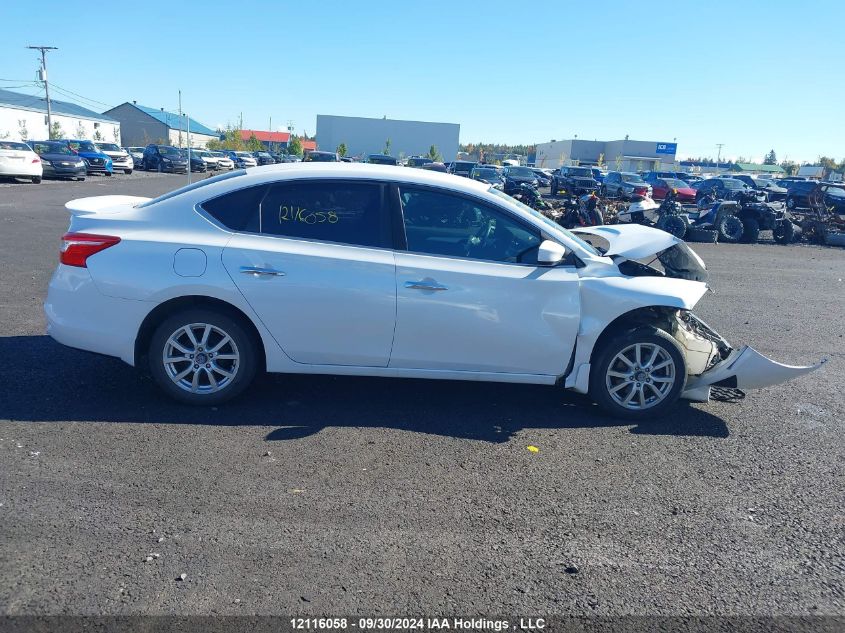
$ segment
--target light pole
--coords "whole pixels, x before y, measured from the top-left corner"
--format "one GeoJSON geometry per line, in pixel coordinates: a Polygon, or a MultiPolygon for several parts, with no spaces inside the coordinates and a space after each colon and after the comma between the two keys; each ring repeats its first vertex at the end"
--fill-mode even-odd
{"type": "Polygon", "coordinates": [[[52,139],[52,128],[51,103],[49,93],[48,79],[46,61],[46,52],[49,50],[58,50],[57,47],[49,46],[28,46],[27,49],[40,50],[41,54],[41,79],[44,83],[47,109],[48,138],[52,139]]]}

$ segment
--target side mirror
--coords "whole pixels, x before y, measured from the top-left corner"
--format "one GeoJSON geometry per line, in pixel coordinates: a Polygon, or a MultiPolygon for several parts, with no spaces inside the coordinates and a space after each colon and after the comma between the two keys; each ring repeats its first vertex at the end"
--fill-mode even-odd
{"type": "Polygon", "coordinates": [[[540,244],[537,259],[539,265],[552,266],[559,264],[563,259],[566,253],[565,247],[555,241],[545,240],[540,244]]]}

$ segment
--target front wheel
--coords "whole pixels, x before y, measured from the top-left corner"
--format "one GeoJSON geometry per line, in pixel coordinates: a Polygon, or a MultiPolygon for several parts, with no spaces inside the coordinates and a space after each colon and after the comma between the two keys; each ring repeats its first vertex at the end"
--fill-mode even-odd
{"type": "Polygon", "coordinates": [[[214,405],[231,399],[240,394],[251,382],[258,368],[258,344],[241,323],[225,314],[209,309],[196,308],[174,314],[159,325],[152,337],[149,349],[149,361],[151,373],[158,385],[175,400],[194,405],[214,405]]]}
{"type": "Polygon", "coordinates": [[[674,215],[665,215],[657,222],[657,228],[658,228],[671,234],[679,239],[684,239],[687,229],[687,224],[680,216],[674,215]]]}
{"type": "Polygon", "coordinates": [[[796,227],[789,219],[778,222],[773,231],[773,237],[775,242],[785,245],[791,243],[795,236],[796,227]]]}
{"type": "Polygon", "coordinates": [[[723,215],[717,222],[716,229],[719,235],[719,241],[730,243],[737,243],[742,239],[744,232],[744,227],[743,223],[738,217],[731,215],[723,215]]]}
{"type": "Polygon", "coordinates": [[[133,171],[132,169],[127,169],[123,172],[127,175],[131,175],[133,171]]]}
{"type": "Polygon", "coordinates": [[[742,240],[743,242],[752,244],[757,243],[759,239],[760,227],[758,221],[752,218],[746,218],[742,220],[744,229],[742,240]]]}
{"type": "Polygon", "coordinates": [[[686,376],[686,365],[684,356],[675,340],[666,332],[651,325],[618,335],[607,342],[599,350],[596,362],[592,366],[590,382],[590,395],[598,405],[614,417],[635,420],[661,416],[677,401],[685,384],[686,376]]]}

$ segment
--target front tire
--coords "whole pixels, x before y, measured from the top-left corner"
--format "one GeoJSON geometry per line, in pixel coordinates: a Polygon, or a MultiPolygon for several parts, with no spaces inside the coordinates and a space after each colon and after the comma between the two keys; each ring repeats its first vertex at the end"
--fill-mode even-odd
{"type": "Polygon", "coordinates": [[[665,215],[657,222],[657,228],[671,234],[679,239],[684,239],[687,229],[687,224],[680,216],[672,215],[665,215]]]}
{"type": "Polygon", "coordinates": [[[621,333],[605,343],[599,351],[591,370],[590,395],[599,406],[612,416],[630,420],[640,420],[662,416],[679,398],[686,382],[686,364],[684,356],[674,338],[666,332],[654,326],[645,326],[629,332],[621,333]]]}
{"type": "Polygon", "coordinates": [[[253,380],[258,367],[258,344],[242,324],[226,314],[211,309],[195,308],[174,314],[161,323],[152,336],[149,349],[149,363],[152,376],[161,389],[178,401],[193,405],[215,405],[232,399],[245,390],[253,380]]]}
{"type": "Polygon", "coordinates": [[[731,215],[723,215],[717,222],[716,229],[719,235],[719,241],[729,243],[738,243],[742,238],[744,234],[744,227],[743,223],[738,217],[731,215]]]}
{"type": "Polygon", "coordinates": [[[773,232],[773,238],[776,243],[784,245],[791,243],[794,240],[796,227],[790,220],[784,220],[775,225],[773,232]]]}
{"type": "Polygon", "coordinates": [[[131,169],[127,169],[123,172],[127,175],[131,175],[133,172],[133,170],[131,169]]]}

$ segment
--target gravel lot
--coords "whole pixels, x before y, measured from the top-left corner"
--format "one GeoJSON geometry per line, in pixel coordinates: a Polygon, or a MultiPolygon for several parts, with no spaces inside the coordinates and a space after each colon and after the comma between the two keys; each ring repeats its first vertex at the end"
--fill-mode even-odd
{"type": "Polygon", "coordinates": [[[547,387],[310,376],[265,377],[238,402],[212,410],[187,409],[162,398],[149,379],[118,361],[61,347],[46,336],[42,304],[68,219],[62,205],[70,198],[113,193],[156,195],[186,182],[185,176],[138,173],[77,183],[0,184],[0,558],[0,614],[99,614],[528,615],[845,615],[845,478],[845,281],[845,251],[811,246],[694,245],[712,270],[714,293],[706,296],[696,312],[734,343],[747,342],[779,361],[801,363],[831,358],[825,369],[786,385],[753,393],[740,403],[680,404],[669,419],[635,426],[603,417],[586,398],[547,387]]]}

